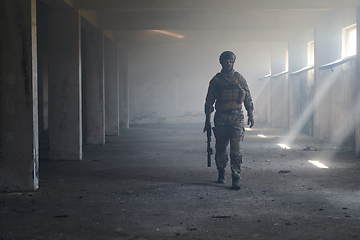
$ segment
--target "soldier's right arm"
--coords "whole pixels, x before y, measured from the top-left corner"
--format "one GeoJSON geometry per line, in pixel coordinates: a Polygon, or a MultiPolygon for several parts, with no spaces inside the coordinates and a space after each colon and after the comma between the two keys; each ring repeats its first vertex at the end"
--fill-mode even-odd
{"type": "Polygon", "coordinates": [[[206,117],[205,123],[203,131],[211,131],[210,115],[214,110],[213,103],[214,105],[215,99],[215,93],[214,78],[210,81],[207,94],[205,102],[204,109],[206,117]]]}
{"type": "Polygon", "coordinates": [[[214,78],[210,81],[207,94],[205,102],[205,114],[211,114],[214,110],[214,109],[213,105],[216,99],[216,79],[214,78]]]}

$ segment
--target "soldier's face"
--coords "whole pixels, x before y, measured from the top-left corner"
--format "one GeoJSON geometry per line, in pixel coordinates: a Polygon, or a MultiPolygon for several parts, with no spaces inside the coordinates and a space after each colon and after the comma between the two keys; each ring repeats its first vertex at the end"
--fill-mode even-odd
{"type": "Polygon", "coordinates": [[[231,59],[229,59],[222,62],[222,67],[226,70],[232,70],[234,65],[235,60],[231,59]]]}

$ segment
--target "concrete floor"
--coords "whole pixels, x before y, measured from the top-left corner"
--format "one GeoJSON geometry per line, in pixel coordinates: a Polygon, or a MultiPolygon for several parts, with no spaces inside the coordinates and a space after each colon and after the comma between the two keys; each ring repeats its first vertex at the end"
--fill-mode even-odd
{"type": "Polygon", "coordinates": [[[242,188],[239,192],[230,189],[231,180],[229,166],[227,170],[227,183],[223,185],[215,183],[217,175],[215,164],[209,169],[206,164],[206,136],[202,131],[202,124],[185,124],[181,125],[141,125],[133,126],[129,129],[122,129],[119,137],[107,137],[105,147],[84,147],[84,160],[71,162],[59,161],[40,161],[40,190],[29,193],[0,193],[0,239],[135,239],[139,240],[162,239],[360,239],[360,170],[359,159],[353,157],[351,150],[329,148],[304,136],[298,138],[289,151],[276,146],[287,136],[283,130],[272,130],[258,127],[246,133],[243,149],[244,158],[242,177],[242,188]],[[330,168],[322,169],[309,163],[310,159],[319,160],[330,168]],[[257,134],[263,134],[268,138],[259,138],[257,134]]]}

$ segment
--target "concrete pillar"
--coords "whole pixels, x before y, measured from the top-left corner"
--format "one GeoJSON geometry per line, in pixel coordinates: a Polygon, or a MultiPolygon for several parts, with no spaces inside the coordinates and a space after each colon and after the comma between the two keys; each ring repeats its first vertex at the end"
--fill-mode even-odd
{"type": "MultiPolygon", "coordinates": [[[[293,41],[289,41],[289,73],[299,70],[303,68],[308,64],[302,60],[306,59],[306,55],[307,49],[304,47],[306,46],[304,42],[293,41]]],[[[298,101],[297,96],[301,95],[297,92],[301,89],[298,88],[296,83],[299,77],[300,76],[289,76],[289,124],[290,128],[294,126],[296,123],[297,118],[298,114],[297,113],[296,104],[298,101]]]]}
{"type": "Polygon", "coordinates": [[[314,30],[314,70],[315,92],[314,122],[314,138],[320,140],[329,140],[331,137],[331,114],[330,109],[331,97],[329,93],[329,90],[334,82],[335,75],[328,69],[320,72],[318,67],[332,62],[341,58],[341,30],[339,35],[335,29],[329,28],[319,28],[314,30]]]}
{"type": "Polygon", "coordinates": [[[105,37],[104,45],[105,73],[105,106],[106,104],[105,113],[105,135],[113,135],[117,136],[119,133],[119,73],[118,54],[117,43],[116,43],[105,37]]]}
{"type": "Polygon", "coordinates": [[[0,191],[32,191],[38,189],[39,185],[38,164],[39,143],[38,132],[37,66],[36,19],[36,0],[2,0],[0,3],[0,70],[0,95],[1,99],[0,108],[0,191]]]}
{"type": "Polygon", "coordinates": [[[355,152],[357,157],[360,157],[360,28],[359,30],[360,24],[360,7],[358,7],[357,10],[357,15],[356,19],[357,25],[357,46],[356,67],[356,75],[355,88],[356,88],[355,95],[356,93],[355,100],[355,124],[356,122],[355,131],[355,152]]]}
{"type": "Polygon", "coordinates": [[[48,153],[48,146],[49,142],[48,135],[48,8],[42,1],[37,1],[37,10],[36,8],[37,16],[37,42],[38,76],[38,82],[39,122],[39,158],[40,160],[49,158],[48,153]]]}
{"type": "MultiPolygon", "coordinates": [[[[302,110],[300,103],[303,102],[301,94],[301,81],[305,81],[305,84],[307,79],[300,78],[305,74],[298,74],[293,76],[289,75],[289,86],[288,90],[289,100],[289,128],[295,127],[295,126],[301,118],[302,110]]],[[[292,73],[301,69],[307,66],[307,53],[308,49],[307,48],[308,42],[305,40],[301,41],[289,41],[289,73],[292,73]]]]}
{"type": "Polygon", "coordinates": [[[51,9],[49,12],[49,67],[49,141],[49,159],[56,160],[82,160],[82,127],[81,104],[81,70],[80,23],[80,16],[78,10],[70,9],[51,9]]]}
{"type": "Polygon", "coordinates": [[[268,126],[271,126],[271,115],[272,117],[271,106],[272,99],[271,95],[272,89],[271,85],[272,81],[271,77],[267,78],[264,81],[267,86],[266,89],[266,108],[266,122],[268,126]]]}
{"type": "Polygon", "coordinates": [[[126,52],[120,48],[119,49],[119,90],[120,88],[119,95],[119,124],[120,128],[129,128],[129,90],[128,69],[128,57],[126,52]]]}
{"type": "Polygon", "coordinates": [[[105,145],[105,100],[104,77],[104,39],[103,32],[92,25],[84,19],[82,19],[83,26],[82,27],[82,60],[83,106],[83,121],[84,143],[90,145],[105,145]]]}
{"type": "MultiPolygon", "coordinates": [[[[271,122],[271,126],[277,128],[287,128],[287,104],[288,100],[286,99],[287,95],[287,80],[287,76],[278,76],[280,77],[271,78],[270,86],[271,90],[271,101],[270,105],[271,111],[271,116],[270,120],[271,122]]],[[[286,69],[286,52],[288,47],[286,42],[274,44],[271,53],[271,71],[272,75],[275,75],[285,71],[286,69]]]]}

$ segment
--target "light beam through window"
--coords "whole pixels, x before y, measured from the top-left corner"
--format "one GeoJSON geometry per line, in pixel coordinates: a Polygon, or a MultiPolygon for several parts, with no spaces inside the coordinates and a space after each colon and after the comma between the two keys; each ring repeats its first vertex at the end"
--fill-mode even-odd
{"type": "Polygon", "coordinates": [[[309,162],[316,166],[320,168],[328,168],[328,167],[318,161],[308,160],[309,162]]]}

